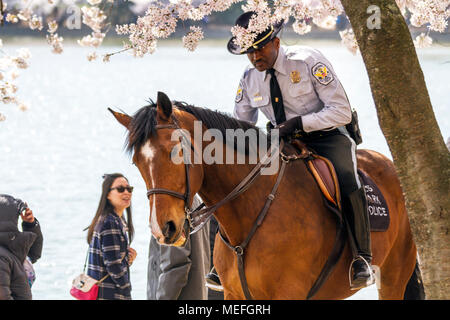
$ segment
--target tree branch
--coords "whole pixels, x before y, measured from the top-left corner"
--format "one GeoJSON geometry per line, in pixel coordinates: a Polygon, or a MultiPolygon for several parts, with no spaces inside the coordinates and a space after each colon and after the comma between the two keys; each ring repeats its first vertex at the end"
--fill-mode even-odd
{"type": "Polygon", "coordinates": [[[0,15],[1,17],[0,22],[0,26],[3,26],[4,24],[3,13],[4,15],[3,8],[3,0],[0,0],[0,15]]]}

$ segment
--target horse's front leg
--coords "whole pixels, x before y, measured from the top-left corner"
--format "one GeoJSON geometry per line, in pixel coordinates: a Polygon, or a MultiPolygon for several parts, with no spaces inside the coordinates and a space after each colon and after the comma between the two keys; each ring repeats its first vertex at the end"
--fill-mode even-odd
{"type": "Polygon", "coordinates": [[[238,296],[233,294],[231,291],[224,289],[224,300],[240,300],[242,299],[238,296]]]}

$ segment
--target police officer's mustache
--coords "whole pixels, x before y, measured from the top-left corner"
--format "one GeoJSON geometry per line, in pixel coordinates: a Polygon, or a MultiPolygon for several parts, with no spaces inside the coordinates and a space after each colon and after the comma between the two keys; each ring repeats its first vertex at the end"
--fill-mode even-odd
{"type": "Polygon", "coordinates": [[[252,63],[255,67],[257,64],[262,64],[266,63],[265,60],[264,60],[260,58],[261,59],[253,60],[252,63]]]}

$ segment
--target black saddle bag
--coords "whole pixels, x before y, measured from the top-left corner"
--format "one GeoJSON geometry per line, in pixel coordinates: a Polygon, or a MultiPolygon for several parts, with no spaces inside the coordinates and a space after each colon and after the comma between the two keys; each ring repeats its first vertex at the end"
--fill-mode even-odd
{"type": "Polygon", "coordinates": [[[355,141],[356,145],[358,145],[362,143],[362,138],[358,122],[358,118],[357,113],[355,109],[352,109],[352,118],[350,123],[345,126],[351,138],[355,141]]]}

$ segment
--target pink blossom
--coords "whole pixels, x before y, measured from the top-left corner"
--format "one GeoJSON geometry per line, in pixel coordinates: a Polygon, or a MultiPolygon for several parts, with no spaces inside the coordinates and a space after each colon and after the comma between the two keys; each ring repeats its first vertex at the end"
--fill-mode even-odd
{"type": "Polygon", "coordinates": [[[183,44],[183,46],[187,48],[190,51],[194,51],[198,45],[198,42],[204,38],[203,30],[199,27],[193,26],[191,26],[189,32],[182,38],[183,44]]]}

